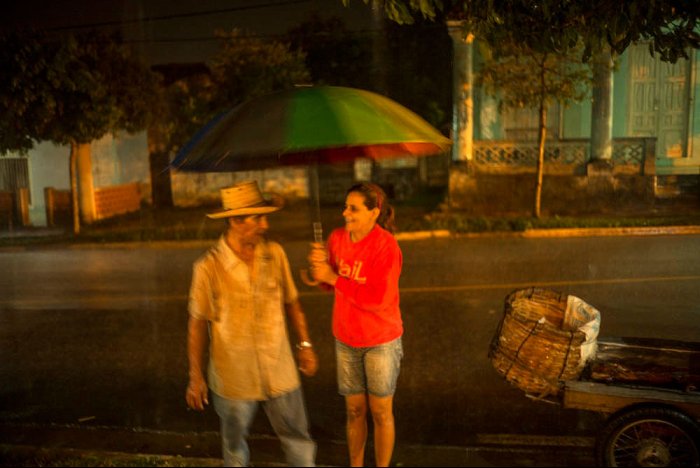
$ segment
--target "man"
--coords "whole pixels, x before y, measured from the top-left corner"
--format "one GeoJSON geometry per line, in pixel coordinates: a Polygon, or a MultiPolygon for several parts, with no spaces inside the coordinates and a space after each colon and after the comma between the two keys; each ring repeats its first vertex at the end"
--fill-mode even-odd
{"type": "Polygon", "coordinates": [[[206,216],[216,219],[227,219],[227,229],[216,245],[195,262],[189,300],[188,346],[189,380],[186,396],[188,407],[202,411],[208,402],[208,390],[211,390],[214,407],[220,419],[224,466],[248,466],[250,458],[246,438],[259,403],[263,406],[272,427],[279,438],[288,463],[292,466],[314,466],[316,446],[309,433],[307,416],[299,378],[286,327],[285,312],[297,336],[296,354],[299,369],[305,376],[314,376],[318,367],[318,361],[310,340],[305,317],[301,307],[286,255],[279,244],[265,240],[264,235],[268,228],[267,214],[280,210],[279,204],[270,203],[263,198],[256,181],[246,181],[221,190],[223,210],[206,216]],[[209,355],[206,379],[204,356],[209,355]]]}

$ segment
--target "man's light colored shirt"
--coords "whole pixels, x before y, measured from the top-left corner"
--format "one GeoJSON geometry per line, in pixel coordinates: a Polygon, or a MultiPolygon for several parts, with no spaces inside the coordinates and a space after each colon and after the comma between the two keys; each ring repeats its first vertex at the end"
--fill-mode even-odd
{"type": "Polygon", "coordinates": [[[274,242],[262,242],[256,246],[254,266],[252,274],[246,264],[235,255],[222,236],[217,244],[195,262],[189,300],[189,314],[194,318],[208,321],[210,338],[208,376],[208,387],[218,395],[231,399],[262,400],[279,396],[299,387],[300,381],[287,333],[285,305],[294,302],[298,296],[286,255],[281,246],[274,242]]]}

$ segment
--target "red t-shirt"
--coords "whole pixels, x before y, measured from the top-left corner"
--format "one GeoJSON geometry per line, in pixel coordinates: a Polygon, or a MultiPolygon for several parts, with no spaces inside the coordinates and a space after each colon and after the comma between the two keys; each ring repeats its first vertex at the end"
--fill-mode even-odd
{"type": "Polygon", "coordinates": [[[372,231],[359,242],[352,242],[349,233],[343,228],[338,228],[331,233],[327,241],[330,264],[339,276],[335,285],[335,297],[333,313],[333,334],[340,341],[352,347],[369,347],[389,342],[403,335],[403,327],[399,305],[399,281],[402,265],[402,254],[397,242],[393,235],[376,224],[372,231]]]}

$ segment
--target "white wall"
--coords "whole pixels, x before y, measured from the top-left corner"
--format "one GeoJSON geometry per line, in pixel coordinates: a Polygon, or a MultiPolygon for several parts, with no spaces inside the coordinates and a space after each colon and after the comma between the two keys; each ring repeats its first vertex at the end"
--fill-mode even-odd
{"type": "Polygon", "coordinates": [[[41,143],[28,153],[29,167],[29,177],[31,197],[31,201],[29,213],[31,226],[46,226],[44,187],[51,187],[61,190],[70,190],[70,148],[66,146],[58,146],[51,143],[41,143]]]}
{"type": "Polygon", "coordinates": [[[138,182],[140,186],[142,200],[150,203],[151,197],[150,174],[146,131],[133,135],[122,133],[115,135],[108,135],[92,144],[93,179],[95,188],[106,187],[138,182]]]}
{"type": "MultiPolygon", "coordinates": [[[[134,135],[121,134],[116,137],[111,135],[106,136],[91,145],[93,180],[96,188],[135,182],[140,182],[142,199],[150,201],[150,178],[146,132],[134,135]]],[[[61,190],[70,190],[70,146],[60,146],[47,142],[36,145],[27,155],[28,160],[31,201],[29,213],[31,226],[46,226],[46,220],[44,192],[45,186],[61,190]]]]}
{"type": "Polygon", "coordinates": [[[173,171],[171,184],[173,193],[173,199],[175,206],[185,207],[209,204],[214,205],[221,205],[220,190],[243,180],[256,180],[263,192],[274,192],[284,196],[289,201],[301,198],[308,198],[307,168],[301,167],[289,167],[287,168],[272,169],[257,171],[249,171],[218,173],[192,173],[177,171],[173,171]]]}

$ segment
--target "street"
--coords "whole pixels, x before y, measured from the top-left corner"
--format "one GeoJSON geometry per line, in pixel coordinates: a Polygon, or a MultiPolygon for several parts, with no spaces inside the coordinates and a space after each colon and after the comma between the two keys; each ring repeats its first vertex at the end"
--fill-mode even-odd
{"type": "MultiPolygon", "coordinates": [[[[600,414],[564,409],[559,405],[530,399],[498,375],[487,358],[488,349],[503,313],[503,300],[510,291],[529,286],[547,287],[580,297],[602,313],[600,336],[633,336],[700,341],[698,290],[700,283],[700,235],[531,239],[501,236],[401,241],[404,263],[401,285],[405,356],[395,401],[397,443],[459,446],[530,441],[552,438],[570,442],[593,437],[602,420],[600,414]]],[[[192,263],[206,248],[205,242],[179,246],[81,247],[0,252],[0,382],[0,419],[5,422],[70,424],[144,428],[171,431],[217,431],[218,422],[212,408],[202,413],[187,411],[184,400],[187,372],[185,341],[187,316],[186,305],[192,263]]],[[[319,440],[344,440],[344,407],[337,393],[330,321],[332,296],[297,282],[321,365],[318,375],[303,381],[314,436],[319,440]]],[[[304,268],[308,241],[284,241],[294,272],[304,268]]],[[[252,432],[265,434],[271,432],[263,415],[259,414],[252,432]]]]}

